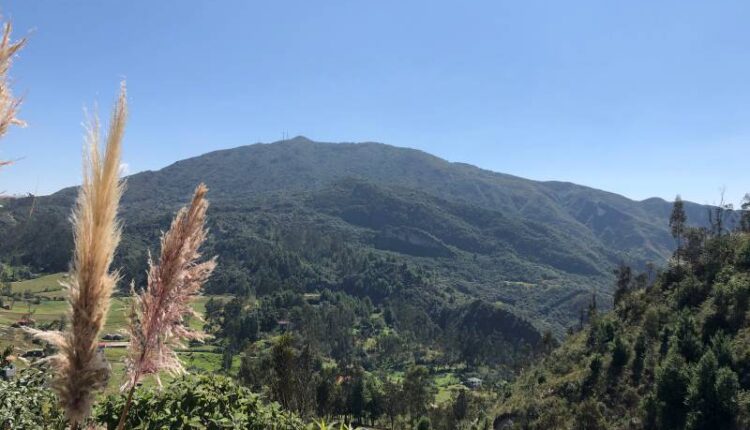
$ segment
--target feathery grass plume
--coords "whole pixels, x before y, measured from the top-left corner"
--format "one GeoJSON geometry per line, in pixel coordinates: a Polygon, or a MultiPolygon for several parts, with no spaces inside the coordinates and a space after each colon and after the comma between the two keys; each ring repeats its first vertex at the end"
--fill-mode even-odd
{"type": "Polygon", "coordinates": [[[119,277],[109,269],[119,240],[121,230],[117,215],[118,206],[123,190],[123,183],[119,178],[121,147],[127,115],[126,91],[124,83],[112,115],[104,155],[100,155],[100,140],[99,121],[94,117],[85,135],[89,153],[84,158],[83,180],[72,217],[75,247],[70,276],[66,284],[70,309],[70,325],[66,332],[49,332],[35,331],[35,335],[52,343],[59,348],[59,352],[49,359],[56,372],[52,384],[73,428],[83,423],[90,412],[95,392],[106,387],[110,371],[109,365],[97,349],[99,336],[105,322],[110,303],[110,297],[119,277]]]}
{"type": "MultiPolygon", "coordinates": [[[[14,57],[20,49],[27,43],[25,38],[15,42],[10,42],[12,26],[9,22],[4,25],[2,39],[0,39],[0,137],[4,136],[11,125],[25,126],[25,123],[16,117],[19,107],[22,99],[14,97],[10,87],[8,73],[14,57]]],[[[6,161],[0,160],[0,167],[11,163],[10,161],[6,161]]]]}
{"type": "Polygon", "coordinates": [[[161,254],[157,265],[150,257],[147,288],[139,294],[133,293],[133,301],[129,318],[128,330],[130,337],[128,355],[126,359],[126,380],[122,390],[131,389],[119,423],[121,429],[126,417],[135,387],[142,377],[153,374],[158,378],[158,372],[165,371],[173,375],[184,373],[184,369],[174,349],[181,347],[184,340],[201,339],[205,336],[185,326],[185,317],[190,315],[200,318],[190,305],[216,266],[215,258],[204,262],[197,262],[201,257],[199,249],[206,237],[205,219],[208,203],[205,197],[208,190],[203,183],[196,188],[191,204],[178,212],[169,229],[161,238],[161,254]]]}

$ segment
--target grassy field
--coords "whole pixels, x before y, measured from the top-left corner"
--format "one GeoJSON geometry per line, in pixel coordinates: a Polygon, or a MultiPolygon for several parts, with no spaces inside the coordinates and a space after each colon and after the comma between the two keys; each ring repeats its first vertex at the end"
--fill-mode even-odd
{"type": "MultiPolygon", "coordinates": [[[[23,299],[14,300],[7,296],[0,297],[6,305],[13,305],[11,309],[0,309],[0,349],[4,349],[7,345],[13,345],[18,355],[30,349],[40,349],[39,345],[34,344],[31,337],[20,328],[9,327],[30,313],[37,325],[58,321],[67,314],[68,306],[65,296],[66,292],[61,283],[64,279],[65,274],[52,274],[21,282],[15,282],[11,284],[12,293],[24,295],[23,299]]],[[[192,349],[187,349],[178,353],[187,371],[219,372],[222,367],[222,357],[220,352],[214,352],[212,346],[203,346],[192,349]]],[[[130,298],[115,297],[112,301],[103,333],[120,333],[125,329],[126,317],[130,304],[130,298]]],[[[105,348],[105,355],[112,367],[112,375],[107,392],[115,393],[123,380],[125,348],[105,348]]],[[[193,304],[193,308],[202,315],[209,297],[201,296],[193,304]]],[[[192,329],[198,330],[202,329],[202,322],[196,318],[191,318],[188,323],[192,329]]],[[[238,356],[232,366],[235,370],[239,365],[238,356]]],[[[149,385],[156,382],[146,379],[145,384],[149,385]]],[[[19,361],[20,368],[25,366],[19,361]]]]}
{"type": "Polygon", "coordinates": [[[436,374],[434,381],[435,385],[438,391],[436,397],[436,402],[440,404],[450,401],[459,389],[465,388],[457,376],[451,372],[436,374]]]}

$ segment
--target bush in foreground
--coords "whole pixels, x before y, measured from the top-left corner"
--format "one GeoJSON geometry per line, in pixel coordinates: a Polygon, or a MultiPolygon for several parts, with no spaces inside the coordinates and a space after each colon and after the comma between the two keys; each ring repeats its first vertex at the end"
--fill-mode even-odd
{"type": "Polygon", "coordinates": [[[17,379],[9,381],[0,380],[0,429],[48,429],[64,428],[65,421],[54,394],[46,386],[46,378],[43,372],[35,369],[29,369],[20,373],[17,379]]]}
{"type": "MultiPolygon", "coordinates": [[[[303,422],[295,415],[281,410],[277,404],[264,404],[258,395],[235,383],[227,377],[215,375],[184,376],[172,382],[162,389],[139,389],[135,392],[125,428],[132,429],[173,428],[219,429],[223,428],[242,429],[301,430],[305,428],[303,422]]],[[[108,396],[98,407],[95,413],[96,420],[110,429],[115,429],[126,400],[123,396],[108,396]]]]}

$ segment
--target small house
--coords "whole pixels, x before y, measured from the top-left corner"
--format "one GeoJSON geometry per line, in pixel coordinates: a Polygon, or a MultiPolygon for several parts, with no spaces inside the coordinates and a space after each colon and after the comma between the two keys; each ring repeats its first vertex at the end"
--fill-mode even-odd
{"type": "Polygon", "coordinates": [[[279,320],[278,319],[277,324],[281,332],[286,332],[290,330],[291,328],[291,322],[288,320],[279,320]]]}
{"type": "Polygon", "coordinates": [[[475,377],[470,377],[465,381],[465,385],[469,388],[475,390],[481,388],[482,384],[482,379],[475,377]]]}

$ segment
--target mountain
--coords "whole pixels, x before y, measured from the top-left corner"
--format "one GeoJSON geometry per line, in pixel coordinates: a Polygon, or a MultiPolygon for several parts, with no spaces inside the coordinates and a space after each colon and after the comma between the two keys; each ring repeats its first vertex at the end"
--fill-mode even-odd
{"type": "MultiPolygon", "coordinates": [[[[211,238],[207,253],[220,255],[220,268],[209,288],[216,293],[250,289],[259,294],[281,288],[313,291],[322,287],[341,288],[354,269],[343,264],[344,254],[368,255],[400,261],[426,271],[443,295],[465,302],[478,298],[559,333],[574,321],[595,287],[608,301],[613,268],[621,261],[640,267],[648,262],[665,263],[674,245],[667,225],[671,204],[658,198],[637,202],[615,194],[568,183],[534,181],[443,160],[425,152],[375,143],[318,143],[299,136],[291,140],[221,150],[174,163],[164,169],[130,175],[123,200],[124,238],[116,263],[123,268],[124,278],[142,282],[147,249],[156,247],[160,233],[197,183],[205,182],[211,190],[211,238]]],[[[77,190],[71,187],[49,196],[5,200],[0,211],[0,260],[51,273],[67,269],[71,239],[67,218],[77,190]]],[[[707,224],[707,207],[686,202],[689,222],[701,225],[707,224]]]]}

